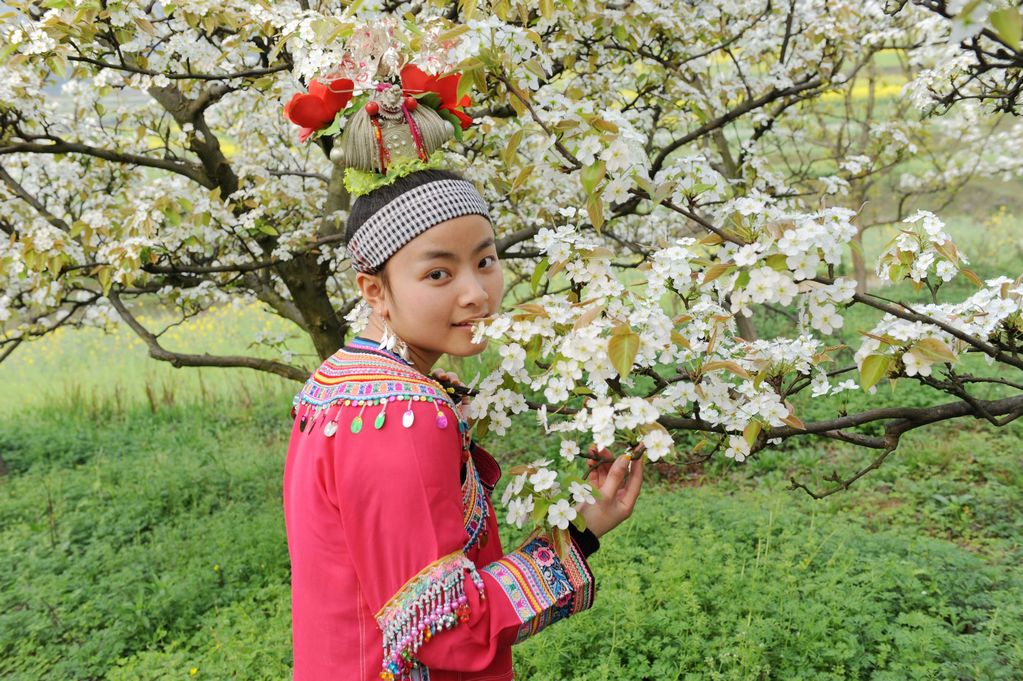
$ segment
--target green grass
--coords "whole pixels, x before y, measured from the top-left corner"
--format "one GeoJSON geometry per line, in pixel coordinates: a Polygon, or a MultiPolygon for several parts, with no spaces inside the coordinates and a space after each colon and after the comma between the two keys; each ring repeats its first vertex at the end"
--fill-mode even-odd
{"type": "MultiPolygon", "coordinates": [[[[789,475],[814,477],[829,467],[853,466],[862,454],[851,447],[794,449],[765,455],[743,467],[715,463],[682,476],[671,467],[655,466],[632,520],[606,538],[592,562],[599,584],[594,610],[557,625],[515,649],[517,671],[525,679],[1014,679],[1023,675],[1023,580],[1020,569],[1023,496],[1019,427],[1001,431],[940,429],[909,441],[887,465],[845,494],[818,503],[784,488],[789,475]]],[[[217,419],[189,406],[69,415],[57,430],[23,418],[0,421],[0,445],[11,471],[0,483],[0,677],[7,679],[286,679],[290,663],[288,561],[281,509],[281,477],[289,423],[286,393],[263,402],[226,404],[217,419]]],[[[552,451],[557,443],[536,438],[531,417],[522,416],[507,436],[485,442],[505,466],[552,451]]],[[[518,533],[502,527],[504,545],[514,547],[518,533]]]]}
{"type": "MultiPolygon", "coordinates": [[[[254,397],[290,388],[293,382],[266,373],[209,368],[176,369],[168,363],[151,360],[143,343],[125,326],[112,324],[110,328],[63,328],[43,338],[26,343],[0,365],[0,414],[39,409],[89,408],[97,411],[109,407],[121,411],[135,404],[170,406],[180,401],[210,403],[242,393],[254,397]]],[[[177,352],[220,355],[239,354],[280,359],[279,350],[252,345],[258,334],[289,336],[284,344],[297,354],[293,363],[312,366],[318,363],[311,351],[311,344],[292,323],[273,315],[256,305],[221,306],[167,329],[159,341],[168,349],[177,352]]],[[[139,318],[148,327],[157,332],[180,317],[153,309],[139,318]]]]}

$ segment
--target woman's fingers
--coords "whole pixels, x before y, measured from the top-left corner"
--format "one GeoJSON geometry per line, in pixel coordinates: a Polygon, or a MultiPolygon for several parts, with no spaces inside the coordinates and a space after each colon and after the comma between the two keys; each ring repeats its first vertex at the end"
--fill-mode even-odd
{"type": "Polygon", "coordinates": [[[626,455],[621,455],[610,467],[601,487],[601,492],[606,497],[615,498],[623,482],[629,466],[629,457],[626,455]]]}
{"type": "Polygon", "coordinates": [[[630,476],[622,495],[621,502],[625,506],[631,510],[634,506],[639,496],[642,484],[644,461],[642,457],[637,458],[639,459],[634,460],[629,468],[630,476]]]}

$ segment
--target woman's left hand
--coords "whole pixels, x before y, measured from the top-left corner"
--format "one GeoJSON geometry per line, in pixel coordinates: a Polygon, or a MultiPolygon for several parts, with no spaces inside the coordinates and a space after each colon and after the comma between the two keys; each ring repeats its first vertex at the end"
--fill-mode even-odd
{"type": "Polygon", "coordinates": [[[619,525],[631,516],[642,486],[644,463],[640,448],[633,448],[633,455],[638,456],[635,460],[628,454],[623,454],[615,460],[608,449],[598,451],[596,445],[590,445],[589,454],[596,460],[590,460],[587,481],[601,492],[601,497],[593,504],[582,504],[577,511],[585,518],[587,527],[599,538],[619,525]]]}

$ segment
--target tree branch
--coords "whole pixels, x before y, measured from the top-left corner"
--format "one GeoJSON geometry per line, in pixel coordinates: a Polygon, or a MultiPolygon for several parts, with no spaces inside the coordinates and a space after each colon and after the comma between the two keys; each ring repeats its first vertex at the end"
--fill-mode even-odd
{"type": "Polygon", "coordinates": [[[33,208],[53,226],[65,232],[70,231],[70,227],[66,222],[49,211],[37,198],[33,196],[19,183],[0,164],[0,179],[10,188],[13,193],[33,208]]]}
{"type": "Polygon", "coordinates": [[[674,140],[661,149],[651,165],[650,176],[654,176],[662,167],[669,155],[677,149],[734,120],[777,99],[794,95],[820,86],[821,82],[817,74],[808,78],[801,83],[780,90],[775,88],[758,98],[749,100],[681,137],[674,140]]]}
{"type": "Polygon", "coordinates": [[[26,142],[11,144],[0,148],[0,155],[16,153],[69,154],[81,154],[119,163],[161,169],[184,176],[209,189],[217,186],[206,174],[199,165],[182,161],[176,161],[105,149],[78,143],[66,142],[58,138],[47,137],[53,141],[52,145],[26,142]]]}
{"type": "Polygon", "coordinates": [[[171,352],[162,347],[154,334],[141,325],[122,302],[117,292],[110,292],[108,298],[123,320],[147,345],[150,357],[162,361],[166,361],[176,368],[184,366],[249,368],[274,374],[302,383],[309,377],[309,372],[301,368],[266,359],[243,356],[221,356],[205,354],[187,354],[171,352]]]}
{"type": "Polygon", "coordinates": [[[189,73],[167,73],[149,70],[126,64],[116,64],[102,61],[97,59],[81,56],[68,56],[69,61],[85,63],[99,67],[155,77],[160,76],[173,80],[206,80],[211,81],[228,80],[240,78],[255,78],[291,69],[292,65],[287,63],[270,67],[223,74],[189,73]]]}

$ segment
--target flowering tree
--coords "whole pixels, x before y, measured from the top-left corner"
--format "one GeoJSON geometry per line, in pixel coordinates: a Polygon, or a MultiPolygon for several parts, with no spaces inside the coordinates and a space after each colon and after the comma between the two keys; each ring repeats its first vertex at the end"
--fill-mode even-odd
{"type": "Polygon", "coordinates": [[[909,2],[946,20],[951,27],[946,40],[933,42],[927,59],[932,65],[915,85],[916,90],[930,99],[930,106],[937,110],[946,110],[960,101],[982,101],[1001,111],[1018,113],[1023,95],[1023,3],[1018,0],[892,0],[887,9],[892,12],[900,12],[909,2]]]}
{"type": "MultiPolygon", "coordinates": [[[[509,281],[509,311],[476,330],[494,340],[501,365],[475,385],[471,413],[480,428],[503,432],[511,414],[534,408],[549,433],[585,433],[602,447],[628,442],[654,461],[673,455],[681,433],[696,433],[695,454],[743,460],[771,444],[814,435],[878,451],[865,469],[823,491],[805,490],[819,497],[845,488],[894,450],[904,432],[967,415],[1001,426],[1023,414],[1021,281],[1004,277],[981,282],[931,211],[909,213],[876,265],[883,282],[909,281],[932,296],[924,305],[869,294],[840,272],[858,227],[856,182],[886,186],[901,162],[920,155],[923,125],[961,135],[967,157],[998,135],[1019,139],[1021,127],[993,129],[989,111],[968,97],[935,121],[915,119],[907,106],[865,116],[859,142],[843,145],[833,114],[884,49],[896,48],[913,64],[908,103],[932,111],[953,25],[944,8],[846,0],[681,3],[652,0],[610,6],[578,2],[253,3],[192,1],[152,4],[55,1],[14,3],[0,42],[0,227],[9,238],[0,246],[0,356],[62,325],[126,323],[145,341],[152,356],[182,366],[243,366],[304,380],[310,368],[281,359],[176,352],[133,313],[134,300],[155,294],[188,317],[230,297],[257,299],[308,335],[320,357],[337,349],[357,297],[340,239],[348,202],[339,168],[328,160],[332,138],[299,131],[282,116],[284,105],[318,78],[348,78],[357,94],[412,62],[429,75],[460,71],[455,100],[468,93],[473,124],[450,162],[461,165],[487,195],[509,281]],[[917,381],[947,398],[935,407],[884,406],[814,421],[800,419],[798,398],[875,389],[884,379],[917,381]],[[855,348],[844,348],[833,336],[856,306],[872,308],[882,317],[855,348]],[[795,320],[786,335],[758,339],[752,318],[764,305],[783,310],[795,320]],[[966,300],[943,301],[942,284],[963,276],[978,287],[966,300]],[[995,371],[967,363],[969,354],[983,357],[995,371]]],[[[505,496],[515,524],[534,519],[564,528],[591,492],[577,477],[561,479],[546,459],[516,472],[505,496]]],[[[984,159],[983,172],[1018,172],[1020,160],[1007,153],[984,159]]],[[[332,119],[317,102],[303,101],[321,124],[332,119]]],[[[571,436],[560,447],[566,460],[581,454],[571,436]]]]}

